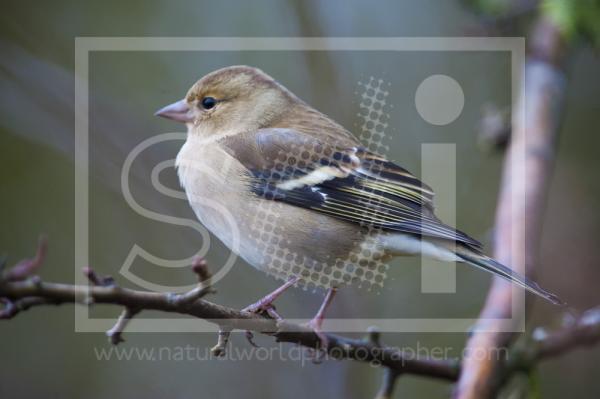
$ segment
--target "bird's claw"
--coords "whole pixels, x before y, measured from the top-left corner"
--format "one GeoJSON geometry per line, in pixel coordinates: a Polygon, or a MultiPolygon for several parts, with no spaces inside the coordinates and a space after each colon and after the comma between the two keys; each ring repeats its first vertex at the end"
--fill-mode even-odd
{"type": "MultiPolygon", "coordinates": [[[[241,310],[243,311],[260,315],[263,315],[278,321],[284,320],[277,312],[275,306],[271,303],[267,303],[263,301],[259,301],[241,310]]],[[[254,341],[254,334],[249,330],[245,330],[245,336],[250,345],[257,348],[260,347],[254,341]]]]}
{"type": "Polygon", "coordinates": [[[303,325],[303,326],[309,329],[317,336],[318,340],[318,344],[316,348],[308,348],[308,357],[312,362],[314,364],[321,364],[323,361],[328,351],[329,344],[329,340],[326,335],[321,328],[321,323],[317,319],[313,319],[303,325]]]}
{"type": "Polygon", "coordinates": [[[256,347],[254,348],[259,348],[259,344],[258,346],[254,341],[254,335],[251,331],[247,330],[245,332],[245,337],[251,346],[256,347]]]}
{"type": "Polygon", "coordinates": [[[329,344],[329,340],[326,334],[322,330],[322,320],[316,319],[312,319],[307,323],[303,325],[310,330],[318,337],[319,343],[317,350],[322,351],[328,352],[327,351],[329,344]]]}
{"type": "Polygon", "coordinates": [[[275,320],[282,320],[282,318],[277,312],[275,307],[272,303],[263,301],[261,300],[242,309],[243,312],[247,312],[252,313],[259,315],[267,316],[275,320]]]}

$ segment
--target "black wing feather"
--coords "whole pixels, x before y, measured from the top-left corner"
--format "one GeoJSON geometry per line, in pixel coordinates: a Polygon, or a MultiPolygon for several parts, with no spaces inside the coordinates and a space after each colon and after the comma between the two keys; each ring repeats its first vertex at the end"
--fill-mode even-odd
{"type": "Polygon", "coordinates": [[[244,164],[248,167],[248,183],[251,191],[265,199],[285,202],[292,205],[314,210],[349,222],[380,229],[457,242],[478,250],[482,244],[467,235],[441,222],[434,214],[433,191],[408,171],[378,155],[359,147],[338,146],[321,142],[315,138],[285,129],[265,129],[241,140],[227,142],[227,147],[234,153],[253,145],[261,155],[244,164]],[[331,178],[313,181],[310,176],[322,170],[330,174],[331,178]],[[299,182],[296,187],[283,184],[299,182]]]}

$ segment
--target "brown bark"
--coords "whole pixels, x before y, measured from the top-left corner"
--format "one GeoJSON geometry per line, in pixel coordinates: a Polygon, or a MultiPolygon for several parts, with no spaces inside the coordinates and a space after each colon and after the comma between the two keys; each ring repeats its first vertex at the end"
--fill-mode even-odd
{"type": "MultiPolygon", "coordinates": [[[[526,114],[521,118],[517,108],[513,112],[513,128],[511,141],[505,161],[496,217],[494,244],[494,256],[498,261],[526,274],[530,278],[534,278],[539,261],[538,254],[549,182],[553,168],[556,142],[561,122],[566,88],[566,79],[562,66],[565,49],[559,29],[549,20],[542,18],[536,22],[531,39],[531,45],[525,67],[520,100],[526,114]]],[[[499,360],[491,356],[469,356],[468,354],[489,353],[490,349],[506,347],[515,335],[509,332],[498,332],[504,326],[502,319],[519,320],[524,314],[513,314],[513,300],[519,301],[509,283],[495,278],[480,316],[480,320],[467,344],[462,372],[455,393],[457,399],[479,399],[493,396],[498,387],[498,376],[499,360]]]]}

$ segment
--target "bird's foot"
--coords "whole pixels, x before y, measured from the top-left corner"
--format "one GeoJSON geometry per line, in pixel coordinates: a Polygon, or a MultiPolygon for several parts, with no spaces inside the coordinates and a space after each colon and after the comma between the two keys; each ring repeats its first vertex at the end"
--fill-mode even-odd
{"type": "Polygon", "coordinates": [[[266,297],[246,307],[241,310],[243,312],[247,312],[257,314],[270,316],[269,312],[275,312],[275,307],[272,303],[272,301],[265,301],[266,297]]]}
{"type": "Polygon", "coordinates": [[[307,323],[304,326],[312,330],[319,340],[319,344],[317,350],[327,352],[329,341],[326,334],[322,331],[322,327],[325,317],[325,313],[332,301],[337,291],[335,288],[329,289],[323,302],[320,308],[315,316],[307,323]]]}
{"type": "MultiPolygon", "coordinates": [[[[258,314],[266,314],[271,318],[278,321],[284,320],[282,316],[277,313],[275,308],[272,304],[267,307],[262,308],[254,310],[245,308],[242,310],[258,314]]],[[[257,348],[260,347],[254,341],[254,334],[249,330],[245,330],[245,336],[250,345],[257,348]]]]}
{"type": "Polygon", "coordinates": [[[326,335],[322,330],[322,319],[320,320],[313,318],[307,323],[303,325],[310,329],[317,337],[319,341],[317,348],[313,349],[309,349],[309,353],[312,358],[313,363],[318,364],[322,362],[322,358],[327,352],[329,345],[329,340],[326,335]]]}
{"type": "Polygon", "coordinates": [[[275,312],[273,315],[269,314],[270,310],[274,312],[274,308],[273,303],[279,296],[298,281],[299,277],[294,276],[281,286],[256,302],[242,309],[242,311],[258,314],[262,314],[266,313],[268,315],[275,318],[280,317],[275,312]]]}
{"type": "MultiPolygon", "coordinates": [[[[252,304],[242,309],[243,312],[248,312],[266,316],[278,321],[283,320],[283,318],[277,312],[273,303],[280,295],[297,282],[299,278],[294,276],[284,284],[269,294],[252,304]]],[[[253,333],[250,331],[246,331],[245,335],[247,339],[252,346],[257,346],[253,340],[253,333]]]]}

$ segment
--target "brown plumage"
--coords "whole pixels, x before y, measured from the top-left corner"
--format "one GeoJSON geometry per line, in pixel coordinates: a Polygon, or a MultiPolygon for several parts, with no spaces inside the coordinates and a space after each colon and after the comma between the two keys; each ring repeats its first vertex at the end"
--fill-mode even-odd
{"type": "Polygon", "coordinates": [[[557,297],[483,254],[479,243],[473,238],[442,223],[434,214],[433,191],[406,170],[383,157],[366,150],[351,133],[327,116],[312,108],[261,70],[244,66],[233,66],[210,73],[193,85],[184,100],[164,108],[157,114],[188,124],[188,139],[176,159],[181,182],[200,221],[227,245],[253,266],[282,277],[297,276],[305,283],[335,287],[347,282],[342,278],[314,282],[313,273],[341,262],[362,268],[355,255],[366,250],[376,253],[372,260],[379,262],[400,255],[421,255],[443,260],[466,262],[505,278],[554,303],[561,303],[557,297]]]}

